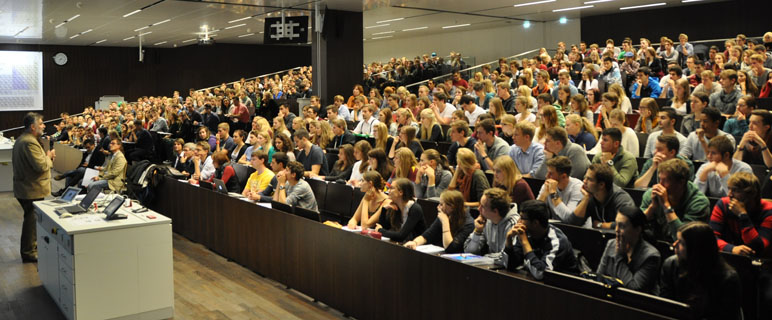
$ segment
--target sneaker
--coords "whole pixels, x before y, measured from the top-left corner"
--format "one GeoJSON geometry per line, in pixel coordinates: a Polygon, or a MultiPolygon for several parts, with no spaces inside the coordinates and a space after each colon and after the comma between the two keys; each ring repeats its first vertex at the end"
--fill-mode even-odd
{"type": "Polygon", "coordinates": [[[56,175],[54,178],[54,180],[59,181],[65,178],[63,175],[59,174],[60,175],[56,175]]]}
{"type": "Polygon", "coordinates": [[[61,189],[57,191],[51,193],[52,196],[56,197],[60,197],[63,193],[65,189],[63,189],[65,188],[61,189]]]}
{"type": "Polygon", "coordinates": [[[37,253],[33,255],[22,255],[22,262],[25,263],[37,263],[38,261],[37,253]]]}

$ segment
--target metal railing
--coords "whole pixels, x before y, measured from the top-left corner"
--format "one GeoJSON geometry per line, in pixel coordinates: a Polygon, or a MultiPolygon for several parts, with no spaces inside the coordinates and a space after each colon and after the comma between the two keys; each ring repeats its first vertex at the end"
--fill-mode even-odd
{"type": "MultiPolygon", "coordinates": [[[[271,76],[291,71],[292,70],[296,70],[302,68],[302,66],[300,67],[296,67],[284,70],[274,72],[257,76],[249,78],[245,78],[245,81],[251,81],[259,78],[271,76]]],[[[200,89],[196,90],[197,91],[198,91],[217,88],[221,86],[223,84],[219,84],[217,85],[200,89]]],[[[240,82],[240,78],[239,80],[231,82],[225,83],[227,85],[232,85],[240,82]]]]}

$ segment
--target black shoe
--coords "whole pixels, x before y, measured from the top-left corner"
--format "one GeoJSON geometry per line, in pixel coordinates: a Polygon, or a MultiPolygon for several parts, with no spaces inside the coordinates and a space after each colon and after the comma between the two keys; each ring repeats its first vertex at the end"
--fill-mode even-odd
{"type": "Polygon", "coordinates": [[[61,175],[60,173],[58,176],[57,174],[54,178],[54,180],[59,181],[65,178],[65,176],[61,175]]]}
{"type": "Polygon", "coordinates": [[[38,261],[37,253],[33,255],[22,255],[22,262],[25,263],[37,263],[38,261]]]}
{"type": "Polygon", "coordinates": [[[60,197],[63,193],[65,189],[64,188],[57,191],[51,193],[52,195],[52,196],[56,197],[60,197]]]}

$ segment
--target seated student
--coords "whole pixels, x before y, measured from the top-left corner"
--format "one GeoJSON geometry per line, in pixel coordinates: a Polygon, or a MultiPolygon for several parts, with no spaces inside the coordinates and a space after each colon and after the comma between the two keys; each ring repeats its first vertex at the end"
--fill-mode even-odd
{"type": "MultiPolygon", "coordinates": [[[[558,156],[547,161],[548,172],[545,181],[540,190],[537,199],[548,204],[558,219],[564,222],[568,220],[584,197],[582,192],[583,182],[570,176],[571,168],[571,161],[566,157],[562,156],[558,156]]],[[[589,227],[590,223],[588,219],[586,226],[589,227]]]]}
{"type": "Polygon", "coordinates": [[[707,95],[703,93],[694,92],[690,97],[690,102],[691,112],[683,117],[680,130],[679,130],[684,136],[688,136],[692,132],[696,131],[697,129],[701,128],[700,122],[702,118],[701,114],[704,109],[708,106],[709,99],[707,95]]]}
{"type": "Polygon", "coordinates": [[[619,129],[615,128],[608,128],[603,131],[601,142],[601,153],[596,153],[592,161],[593,164],[600,163],[609,165],[614,175],[614,183],[622,188],[632,184],[633,179],[638,173],[637,162],[635,157],[621,146],[621,141],[622,135],[619,129]]]}
{"type": "Polygon", "coordinates": [[[689,173],[689,167],[685,162],[679,159],[671,159],[660,164],[658,169],[659,183],[655,185],[644,193],[640,207],[647,217],[648,223],[646,232],[650,235],[649,239],[668,241],[675,241],[677,228],[686,222],[693,221],[707,222],[709,215],[709,203],[707,198],[696,186],[693,182],[688,179],[689,173]]]}
{"type": "Polygon", "coordinates": [[[143,160],[148,159],[153,156],[154,145],[152,136],[149,131],[143,128],[142,120],[134,120],[134,129],[133,133],[136,137],[134,149],[130,151],[127,155],[127,160],[133,163],[134,162],[143,160]]]}
{"type": "Polygon", "coordinates": [[[614,173],[612,167],[606,164],[594,163],[588,168],[581,191],[585,196],[577,206],[572,215],[566,217],[563,221],[569,224],[590,228],[607,229],[614,229],[616,213],[623,207],[635,205],[632,199],[628,193],[614,183],[614,173]]]}
{"type": "Polygon", "coordinates": [[[676,115],[675,110],[669,107],[666,107],[658,112],[657,116],[660,130],[652,132],[648,136],[643,156],[645,158],[652,158],[654,146],[657,140],[656,140],[659,135],[668,134],[673,134],[678,138],[680,146],[679,154],[685,154],[684,150],[686,146],[687,138],[675,130],[676,115]]]}
{"type": "MultiPolygon", "coordinates": [[[[375,141],[375,145],[371,146],[374,148],[380,148],[386,151],[391,151],[392,146],[395,142],[395,138],[389,135],[389,130],[386,124],[381,122],[374,125],[373,133],[373,137],[375,141]]],[[[383,110],[388,110],[387,108],[383,110]]]]}
{"type": "Polygon", "coordinates": [[[553,270],[566,273],[578,273],[578,264],[570,242],[560,229],[551,225],[548,220],[552,214],[546,203],[536,200],[529,200],[524,202],[520,208],[520,218],[518,222],[507,234],[507,239],[504,254],[509,258],[506,265],[508,270],[513,271],[520,265],[524,265],[531,275],[538,280],[543,279],[543,272],[547,270],[553,270]]]}
{"type": "Polygon", "coordinates": [[[278,182],[275,173],[285,170],[290,160],[286,153],[282,152],[278,152],[274,154],[273,162],[272,160],[270,164],[271,170],[274,174],[274,175],[270,182],[263,191],[259,192],[259,197],[258,201],[263,202],[269,202],[272,200],[274,192],[278,186],[278,182]]]}
{"type": "Polygon", "coordinates": [[[423,234],[404,244],[406,248],[414,249],[418,246],[428,244],[440,245],[445,249],[445,253],[460,253],[464,251],[464,243],[470,234],[474,229],[474,220],[464,206],[464,201],[463,196],[459,191],[447,190],[440,195],[440,202],[437,212],[437,217],[431,225],[425,230],[423,234]]]}
{"type": "Polygon", "coordinates": [[[337,116],[344,120],[350,120],[351,116],[347,105],[343,103],[344,98],[340,95],[336,95],[334,98],[334,102],[333,106],[337,106],[337,116]]]}
{"type": "Polygon", "coordinates": [[[576,114],[571,114],[566,117],[566,131],[571,142],[582,146],[589,151],[594,147],[598,141],[596,130],[588,120],[576,114]]]}
{"type": "Polygon", "coordinates": [[[222,180],[229,192],[241,193],[242,191],[241,187],[236,176],[235,171],[231,165],[228,157],[227,150],[223,149],[215,152],[211,155],[213,167],[214,165],[215,170],[212,176],[208,181],[211,182],[215,179],[219,179],[222,180]]]}
{"type": "Polygon", "coordinates": [[[334,135],[332,143],[327,146],[333,148],[338,148],[343,145],[348,144],[354,145],[356,143],[356,139],[351,132],[347,130],[347,126],[345,121],[341,119],[336,119],[332,121],[332,131],[334,135]]]}
{"type": "MultiPolygon", "coordinates": [[[[565,129],[558,127],[548,129],[544,146],[545,159],[547,160],[555,156],[566,156],[571,160],[572,166],[571,176],[580,179],[584,177],[590,162],[585,153],[584,148],[569,141],[565,129]]],[[[541,167],[537,171],[534,176],[535,178],[542,179],[546,178],[547,168],[546,163],[542,163],[541,167]]]]}
{"type": "Polygon", "coordinates": [[[294,135],[294,141],[296,146],[299,151],[297,154],[297,161],[303,164],[306,172],[303,176],[312,177],[321,175],[322,176],[326,175],[328,172],[327,162],[325,158],[323,150],[318,146],[311,143],[309,133],[304,129],[298,129],[294,135]]]}
{"type": "Polygon", "coordinates": [[[393,173],[394,169],[391,163],[387,158],[385,153],[382,149],[378,148],[374,148],[368,152],[368,171],[376,171],[381,174],[382,177],[391,177],[393,173]]]}
{"type": "Polygon", "coordinates": [[[643,233],[646,222],[646,217],[640,209],[634,206],[620,208],[616,216],[616,238],[608,241],[604,252],[597,270],[597,274],[612,277],[621,280],[624,287],[630,289],[652,294],[658,294],[658,283],[661,259],[659,251],[652,245],[643,239],[643,233]]]}
{"type": "Polygon", "coordinates": [[[421,124],[419,132],[419,136],[420,140],[439,142],[444,141],[443,133],[441,127],[434,116],[434,112],[430,109],[425,109],[420,112],[421,120],[421,124]]]}
{"type": "Polygon", "coordinates": [[[242,193],[243,196],[251,200],[255,200],[256,201],[261,199],[261,193],[268,188],[275,175],[273,171],[269,170],[266,166],[268,159],[268,154],[263,150],[254,150],[250,161],[251,165],[256,171],[251,174],[242,193]]]}
{"type": "Polygon", "coordinates": [[[749,121],[748,121],[753,112],[757,107],[757,101],[753,96],[747,95],[740,98],[738,101],[735,114],[731,118],[726,120],[723,129],[724,132],[733,136],[742,136],[748,131],[749,121]]]}
{"type": "Polygon", "coordinates": [[[536,172],[542,165],[544,161],[544,146],[538,143],[532,141],[535,129],[534,125],[529,122],[520,122],[515,125],[513,135],[513,140],[514,144],[510,146],[509,155],[512,158],[524,177],[532,178],[536,172]]]}
{"type": "Polygon", "coordinates": [[[234,131],[233,137],[233,141],[235,146],[233,150],[229,154],[231,160],[235,163],[244,156],[247,150],[251,146],[246,144],[247,137],[245,130],[238,129],[234,131]]]}
{"type": "Polygon", "coordinates": [[[452,179],[453,173],[447,162],[447,158],[434,149],[429,149],[422,154],[415,179],[416,195],[418,199],[439,197],[448,187],[452,179]]]}
{"type": "Polygon", "coordinates": [[[506,244],[507,234],[517,222],[519,219],[519,215],[517,211],[517,204],[510,208],[510,199],[506,191],[498,188],[490,188],[485,191],[480,201],[479,208],[480,214],[474,221],[474,232],[469,235],[464,244],[464,252],[479,255],[484,255],[493,258],[496,265],[505,266],[508,260],[507,256],[503,252],[506,244]]]}
{"type": "Polygon", "coordinates": [[[751,165],[756,164],[765,165],[772,168],[772,152],[767,148],[772,142],[772,114],[767,110],[754,110],[749,119],[749,130],[743,136],[735,151],[734,158],[742,161],[751,165]]]}
{"type": "Polygon", "coordinates": [[[678,139],[674,135],[670,134],[671,135],[659,135],[655,144],[654,155],[652,158],[647,159],[642,168],[639,175],[635,181],[634,188],[647,188],[651,187],[659,182],[658,169],[659,164],[671,159],[676,158],[683,160],[689,167],[689,179],[691,180],[694,175],[694,166],[691,160],[688,160],[678,153],[680,146],[678,139]]]}
{"type": "Polygon", "coordinates": [[[769,258],[770,254],[769,248],[772,235],[772,201],[761,199],[761,190],[759,179],[751,173],[742,172],[731,175],[728,182],[729,189],[728,196],[722,198],[713,209],[709,223],[716,236],[718,249],[725,252],[742,255],[769,258]]]}
{"type": "Polygon", "coordinates": [[[389,156],[390,159],[396,157],[395,151],[403,147],[408,148],[411,152],[415,158],[420,158],[420,156],[424,150],[420,142],[416,137],[416,128],[409,125],[405,125],[399,130],[400,134],[397,143],[393,143],[389,156]]]}
{"type": "Polygon", "coordinates": [[[737,85],[738,76],[737,75],[737,71],[729,69],[721,71],[719,78],[722,90],[716,93],[710,94],[710,101],[709,105],[718,109],[723,114],[730,115],[735,113],[736,105],[739,100],[742,96],[742,92],[737,85]]]}
{"type": "Polygon", "coordinates": [[[369,142],[365,140],[361,140],[354,145],[354,157],[356,161],[352,168],[352,173],[347,183],[355,188],[361,180],[363,175],[369,168],[369,159],[368,154],[371,150],[371,146],[369,142]]]}
{"type": "Polygon", "coordinates": [[[448,189],[460,191],[464,196],[466,206],[479,206],[478,202],[484,191],[490,187],[488,180],[484,173],[479,167],[474,155],[471,150],[464,148],[458,151],[458,166],[448,189]]]}
{"type": "Polygon", "coordinates": [[[355,160],[354,155],[354,150],[353,146],[349,144],[345,144],[339,148],[338,159],[330,172],[328,176],[319,176],[319,178],[324,180],[333,182],[339,180],[348,181],[351,177],[355,160]]]}
{"type": "Polygon", "coordinates": [[[411,182],[416,180],[417,174],[418,169],[417,168],[418,164],[416,160],[415,156],[410,149],[406,148],[400,148],[396,151],[396,155],[394,158],[394,170],[392,174],[387,181],[389,183],[396,179],[401,178],[405,178],[411,181],[411,182]]]}
{"type": "MultiPolygon", "coordinates": [[[[77,168],[55,176],[54,180],[60,180],[65,179],[65,185],[60,190],[51,193],[55,197],[61,196],[68,187],[79,185],[85,173],[87,168],[96,168],[97,164],[95,160],[97,160],[97,155],[102,155],[100,151],[96,151],[94,139],[89,138],[83,141],[82,146],[86,151],[82,155],[81,163],[77,168]]],[[[175,148],[177,144],[175,141],[175,148]]],[[[103,155],[101,159],[104,159],[103,155]]]]}
{"type": "Polygon", "coordinates": [[[182,152],[177,156],[173,165],[174,168],[187,177],[191,175],[195,170],[193,159],[195,152],[196,147],[195,143],[189,142],[184,144],[182,148],[182,152]]]}
{"type": "Polygon", "coordinates": [[[110,141],[109,148],[110,155],[105,160],[104,167],[95,167],[100,170],[100,174],[92,178],[93,181],[87,186],[88,192],[95,188],[102,190],[106,188],[114,192],[120,191],[124,184],[127,162],[122,152],[122,141],[118,138],[114,138],[110,141]]]}
{"type": "Polygon", "coordinates": [[[631,87],[632,94],[631,99],[639,99],[645,97],[658,98],[660,95],[662,90],[659,85],[659,80],[653,77],[651,77],[651,73],[649,67],[640,67],[637,71],[637,79],[632,88],[631,87]]]}
{"type": "Polygon", "coordinates": [[[194,165],[194,172],[191,177],[190,182],[192,182],[195,180],[210,180],[215,170],[214,166],[212,162],[212,158],[209,154],[209,144],[205,141],[199,141],[196,145],[196,151],[192,160],[194,165]]]}
{"type": "Polygon", "coordinates": [[[737,272],[723,260],[719,252],[713,230],[704,222],[688,222],[678,227],[673,246],[676,254],[664,260],[660,280],[660,296],[688,304],[692,308],[694,319],[741,319],[741,294],[742,286],[737,272]]]}
{"type": "Polygon", "coordinates": [[[277,188],[274,193],[273,200],[278,202],[285,203],[291,206],[297,206],[306,209],[318,212],[318,208],[314,193],[310,186],[306,181],[302,179],[305,171],[303,164],[297,161],[288,162],[287,169],[276,173],[277,184],[277,188]]]}
{"type": "Polygon", "coordinates": [[[221,122],[217,127],[217,132],[215,136],[216,138],[216,144],[214,152],[218,151],[222,148],[226,149],[229,154],[235,149],[236,145],[231,136],[230,138],[230,125],[226,122],[221,122]]]}
{"type": "Polygon", "coordinates": [[[384,203],[388,197],[384,192],[384,188],[385,182],[381,176],[377,171],[367,171],[363,176],[362,180],[359,184],[360,190],[365,194],[351,219],[349,220],[347,226],[351,229],[355,229],[359,224],[364,229],[375,227],[380,218],[384,203]]]}
{"type": "Polygon", "coordinates": [[[470,150],[474,150],[474,146],[477,142],[475,138],[471,137],[469,127],[467,122],[460,120],[451,123],[451,127],[449,131],[449,135],[452,142],[447,155],[450,166],[457,166],[457,153],[462,147],[470,150]]]}
{"type": "Polygon", "coordinates": [[[514,161],[508,156],[504,155],[497,158],[496,159],[493,166],[494,176],[493,186],[507,191],[509,194],[513,202],[519,205],[524,201],[534,199],[534,196],[530,187],[526,181],[523,178],[514,161]]]}
{"type": "Polygon", "coordinates": [[[695,131],[690,133],[686,141],[686,146],[681,149],[681,154],[685,157],[697,161],[702,161],[706,160],[709,142],[716,137],[722,136],[727,138],[730,142],[733,150],[735,143],[733,136],[719,129],[720,123],[723,117],[717,108],[709,107],[703,110],[700,123],[701,127],[695,131]]]}
{"type": "Polygon", "coordinates": [[[391,241],[400,242],[413,238],[423,233],[426,228],[423,218],[422,207],[415,202],[413,183],[409,179],[399,178],[393,181],[387,198],[383,204],[383,208],[387,210],[386,214],[381,214],[375,229],[385,237],[388,237],[391,241]]]}
{"type": "Polygon", "coordinates": [[[478,106],[474,102],[474,98],[467,95],[461,97],[460,103],[461,109],[465,110],[465,115],[468,120],[469,118],[469,126],[476,126],[477,118],[482,114],[486,113],[488,111],[478,106]]]}
{"type": "Polygon", "coordinates": [[[477,141],[474,146],[474,150],[477,160],[480,164],[482,170],[488,170],[492,169],[494,160],[503,155],[507,155],[509,151],[509,145],[502,139],[496,136],[496,129],[495,122],[491,119],[479,120],[475,129],[477,141]]]}
{"type": "Polygon", "coordinates": [[[374,126],[378,121],[373,115],[376,110],[375,106],[369,104],[362,107],[361,114],[361,118],[362,118],[355,128],[354,131],[355,134],[361,134],[369,136],[373,135],[374,126]]]}
{"type": "Polygon", "coordinates": [[[712,197],[723,197],[727,195],[729,191],[728,186],[728,181],[732,175],[738,172],[742,172],[753,173],[752,168],[747,164],[739,160],[731,158],[734,152],[733,142],[724,136],[715,136],[707,146],[708,152],[708,162],[699,167],[694,182],[700,191],[707,196],[712,197]]]}

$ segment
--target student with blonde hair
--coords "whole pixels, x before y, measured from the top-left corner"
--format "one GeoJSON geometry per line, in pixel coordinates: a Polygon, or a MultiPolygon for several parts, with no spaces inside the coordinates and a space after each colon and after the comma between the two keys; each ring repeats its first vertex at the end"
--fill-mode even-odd
{"type": "Polygon", "coordinates": [[[408,148],[403,147],[397,149],[393,160],[395,169],[388,181],[390,184],[394,179],[401,178],[406,178],[411,181],[415,181],[416,179],[418,169],[417,168],[418,163],[417,162],[415,156],[412,151],[408,148]]]}
{"type": "Polygon", "coordinates": [[[458,164],[458,167],[448,188],[448,189],[460,191],[463,195],[466,206],[474,207],[479,205],[479,201],[484,191],[490,187],[486,176],[478,167],[478,163],[474,154],[470,149],[464,148],[459,148],[456,156],[458,164]]]}
{"type": "Polygon", "coordinates": [[[421,122],[419,134],[419,139],[421,140],[439,142],[444,140],[441,127],[434,116],[434,112],[429,109],[423,109],[420,114],[421,118],[421,122]]]}
{"type": "Polygon", "coordinates": [[[512,201],[518,204],[518,207],[523,201],[535,199],[533,193],[528,183],[524,180],[520,171],[512,158],[507,155],[498,157],[494,162],[493,170],[494,172],[494,179],[493,186],[507,191],[512,201]]]}
{"type": "Polygon", "coordinates": [[[474,229],[474,220],[464,206],[464,202],[463,195],[457,191],[450,190],[443,192],[440,196],[440,203],[438,207],[437,217],[431,225],[426,229],[422,235],[404,244],[406,248],[414,249],[418,246],[428,243],[433,244],[440,244],[444,248],[446,253],[460,253],[464,251],[464,242],[474,229]]]}

